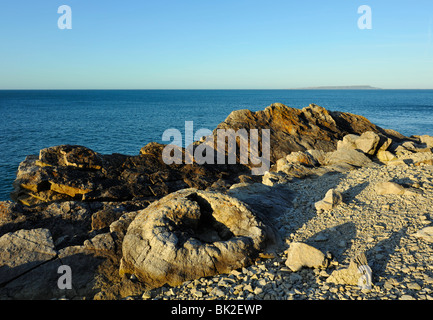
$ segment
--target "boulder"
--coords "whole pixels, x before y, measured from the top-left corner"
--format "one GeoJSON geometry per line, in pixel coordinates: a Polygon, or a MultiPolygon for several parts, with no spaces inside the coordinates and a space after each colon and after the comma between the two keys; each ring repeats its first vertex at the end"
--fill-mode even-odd
{"type": "Polygon", "coordinates": [[[343,137],[343,139],[337,142],[337,150],[344,149],[357,149],[356,141],[359,139],[359,135],[353,134],[348,134],[343,137]]]}
{"type": "Polygon", "coordinates": [[[330,166],[334,165],[338,165],[345,164],[355,167],[362,167],[367,165],[372,162],[365,154],[356,150],[350,149],[339,149],[335,151],[327,153],[325,160],[326,165],[330,166]]]}
{"type": "Polygon", "coordinates": [[[381,133],[370,131],[368,131],[361,134],[362,135],[351,134],[344,136],[342,140],[337,142],[337,149],[352,149],[361,151],[368,155],[375,155],[379,151],[385,151],[391,144],[393,140],[386,136],[381,133]]]}
{"type": "Polygon", "coordinates": [[[393,153],[389,151],[379,150],[376,155],[378,160],[383,162],[394,161],[392,160],[397,160],[397,158],[393,153]]]}
{"type": "Polygon", "coordinates": [[[290,244],[290,248],[286,250],[287,254],[287,258],[285,264],[289,268],[294,272],[299,271],[302,267],[315,268],[326,268],[328,264],[328,261],[325,255],[319,250],[311,246],[304,243],[296,242],[290,244]]]}
{"type": "MultiPolygon", "coordinates": [[[[430,152],[432,151],[430,147],[428,147],[426,143],[419,144],[413,141],[406,141],[402,143],[401,146],[402,147],[411,152],[430,152]]],[[[423,140],[426,141],[431,141],[429,140],[423,140]]]]}
{"type": "Polygon", "coordinates": [[[286,184],[293,180],[293,177],[282,171],[277,171],[279,172],[267,172],[263,175],[262,179],[262,183],[267,186],[272,186],[280,184],[286,184]]]}
{"type": "Polygon", "coordinates": [[[315,163],[319,166],[324,164],[325,158],[326,153],[324,151],[320,150],[307,150],[306,152],[309,156],[313,158],[315,163]]]}
{"type": "Polygon", "coordinates": [[[420,137],[419,135],[420,142],[424,144],[429,148],[433,148],[433,136],[425,135],[421,135],[420,137]]]}
{"type": "Polygon", "coordinates": [[[202,191],[195,189],[185,189],[173,193],[152,204],[138,214],[129,226],[122,245],[123,256],[120,268],[120,274],[135,274],[137,278],[150,287],[158,287],[166,283],[174,286],[188,280],[224,273],[228,273],[233,270],[250,265],[258,255],[275,237],[273,230],[264,224],[252,210],[242,202],[232,197],[214,192],[202,191]]]}
{"type": "Polygon", "coordinates": [[[405,137],[394,131],[383,129],[373,124],[364,117],[349,113],[329,111],[322,107],[312,104],[307,107],[300,109],[288,107],[280,103],[275,103],[261,111],[253,112],[247,109],[234,111],[221,123],[216,128],[213,133],[215,142],[217,135],[217,129],[231,129],[235,130],[244,129],[248,130],[258,128],[271,130],[271,148],[270,160],[272,164],[293,152],[311,150],[321,150],[327,152],[335,150],[337,146],[337,141],[349,134],[361,135],[363,133],[369,131],[376,133],[380,133],[385,137],[392,138],[390,139],[398,141],[405,137]]]}
{"type": "Polygon", "coordinates": [[[51,147],[40,150],[38,162],[39,166],[70,166],[85,169],[89,169],[100,170],[102,167],[102,159],[100,155],[89,148],[77,145],[61,145],[59,146],[51,147]]]}
{"type": "Polygon", "coordinates": [[[380,141],[380,139],[379,135],[374,132],[370,131],[369,131],[362,133],[360,137],[356,140],[355,144],[356,142],[357,149],[359,149],[366,154],[373,155],[376,153],[378,145],[380,141]]]}
{"type": "Polygon", "coordinates": [[[288,163],[292,163],[299,164],[306,166],[314,166],[318,165],[318,163],[312,155],[307,152],[299,151],[295,152],[292,152],[286,156],[286,159],[288,163]]]}
{"type": "Polygon", "coordinates": [[[325,195],[324,199],[321,200],[315,203],[315,208],[318,213],[331,210],[337,206],[342,202],[342,194],[334,189],[329,189],[325,195]]]}

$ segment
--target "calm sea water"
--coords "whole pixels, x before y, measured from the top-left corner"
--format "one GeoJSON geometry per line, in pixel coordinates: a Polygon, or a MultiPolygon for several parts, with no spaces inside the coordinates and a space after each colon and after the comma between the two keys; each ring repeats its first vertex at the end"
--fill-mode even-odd
{"type": "Polygon", "coordinates": [[[212,130],[227,117],[232,110],[242,109],[261,110],[275,102],[280,102],[291,107],[302,108],[313,102],[330,110],[349,112],[362,115],[381,127],[394,129],[406,135],[426,134],[433,135],[433,90],[87,90],[23,91],[0,91],[0,200],[8,200],[18,164],[28,155],[38,153],[40,149],[61,144],[80,144],[104,154],[119,153],[137,155],[142,146],[152,141],[161,142],[162,133],[169,128],[176,128],[183,132],[185,121],[194,121],[194,130],[205,128],[212,130]]]}

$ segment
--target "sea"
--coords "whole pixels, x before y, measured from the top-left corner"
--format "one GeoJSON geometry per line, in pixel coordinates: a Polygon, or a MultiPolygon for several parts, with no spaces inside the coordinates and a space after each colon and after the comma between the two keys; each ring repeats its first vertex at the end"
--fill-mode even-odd
{"type": "Polygon", "coordinates": [[[63,144],[82,145],[102,154],[120,153],[137,156],[141,147],[152,141],[163,143],[162,136],[166,129],[174,128],[184,133],[186,121],[193,121],[194,131],[203,128],[212,130],[234,110],[247,109],[254,111],[262,110],[273,103],[278,102],[294,108],[302,108],[314,103],[329,110],[348,112],[364,116],[377,125],[384,128],[393,129],[405,135],[433,135],[433,90],[0,90],[0,200],[10,200],[10,194],[18,165],[27,155],[38,154],[40,149],[63,144]]]}

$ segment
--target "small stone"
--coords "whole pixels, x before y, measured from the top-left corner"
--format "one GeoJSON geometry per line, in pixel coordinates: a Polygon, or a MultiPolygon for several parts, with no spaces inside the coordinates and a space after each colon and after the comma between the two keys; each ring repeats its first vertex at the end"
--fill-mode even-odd
{"type": "Polygon", "coordinates": [[[151,293],[150,291],[145,291],[142,295],[142,299],[144,300],[148,300],[152,298],[151,293]]]}
{"type": "Polygon", "coordinates": [[[332,210],[334,208],[342,202],[342,194],[334,189],[329,189],[324,197],[325,198],[315,203],[315,207],[316,211],[320,213],[320,212],[332,210]]]}
{"type": "Polygon", "coordinates": [[[257,295],[262,293],[263,291],[263,289],[259,287],[256,287],[254,290],[254,294],[257,295]]]}
{"type": "Polygon", "coordinates": [[[340,269],[333,271],[326,281],[337,284],[341,284],[358,285],[362,289],[369,289],[371,286],[371,269],[368,265],[366,257],[364,253],[362,253],[352,258],[348,267],[344,269],[340,269]]]}
{"type": "Polygon", "coordinates": [[[249,284],[248,284],[244,286],[244,290],[251,292],[255,292],[254,291],[251,285],[249,284]]]}
{"type": "Polygon", "coordinates": [[[413,234],[414,237],[420,238],[428,242],[433,242],[433,226],[429,226],[431,227],[426,227],[413,234]]]}
{"type": "Polygon", "coordinates": [[[394,182],[389,181],[387,182],[381,182],[376,184],[375,189],[375,190],[378,195],[389,195],[387,194],[401,195],[405,193],[404,187],[394,182]]]}
{"type": "Polygon", "coordinates": [[[191,292],[194,296],[198,298],[202,298],[203,296],[203,292],[194,288],[195,289],[191,290],[191,292]]]}
{"type": "Polygon", "coordinates": [[[419,284],[415,282],[412,282],[407,284],[407,288],[411,290],[420,290],[422,289],[420,285],[419,284]]]}
{"type": "Polygon", "coordinates": [[[222,290],[218,288],[214,288],[212,291],[212,294],[218,297],[222,297],[226,295],[225,294],[222,290]]]}
{"type": "Polygon", "coordinates": [[[415,298],[407,294],[402,295],[399,299],[400,300],[415,300],[415,298]]]}
{"type": "Polygon", "coordinates": [[[257,281],[257,284],[262,287],[263,287],[267,285],[267,281],[265,279],[261,279],[257,281]]]}
{"type": "Polygon", "coordinates": [[[236,270],[232,270],[230,273],[230,274],[235,276],[236,277],[242,276],[241,275],[242,273],[236,270]]]}
{"type": "Polygon", "coordinates": [[[302,276],[296,273],[292,273],[289,278],[292,283],[295,282],[302,280],[302,276]]]}

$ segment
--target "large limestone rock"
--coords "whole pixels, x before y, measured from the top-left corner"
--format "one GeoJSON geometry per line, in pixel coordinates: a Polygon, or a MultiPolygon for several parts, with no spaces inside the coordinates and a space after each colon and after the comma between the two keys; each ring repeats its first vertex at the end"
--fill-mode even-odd
{"type": "Polygon", "coordinates": [[[36,299],[45,300],[65,298],[70,299],[91,299],[105,287],[106,292],[116,281],[115,277],[116,273],[110,258],[113,242],[108,239],[110,237],[101,235],[92,241],[80,246],[71,246],[59,250],[55,250],[48,231],[44,229],[36,229],[34,230],[21,230],[11,235],[14,243],[4,244],[8,239],[8,235],[3,236],[0,244],[1,252],[5,252],[7,256],[3,253],[0,264],[0,299],[36,299]],[[69,268],[69,287],[59,287],[59,281],[64,284],[64,267],[69,268]]]}
{"type": "Polygon", "coordinates": [[[121,255],[121,243],[124,233],[137,210],[145,208],[147,204],[138,202],[124,203],[91,203],[68,201],[27,207],[9,201],[0,203],[0,299],[56,299],[64,297],[69,299],[82,298],[91,299],[99,292],[104,289],[104,296],[114,299],[128,293],[124,289],[115,291],[110,294],[112,286],[120,281],[118,271],[121,255]],[[60,275],[57,269],[63,265],[68,265],[72,270],[72,288],[62,290],[56,285],[60,275]],[[117,219],[122,212],[121,218],[117,219]]]}
{"type": "Polygon", "coordinates": [[[178,285],[187,280],[223,273],[249,265],[260,251],[264,250],[267,244],[275,238],[272,229],[267,227],[249,207],[237,199],[218,193],[202,191],[195,189],[185,189],[171,194],[154,203],[139,213],[129,226],[123,241],[123,256],[120,270],[120,274],[134,274],[150,287],[157,287],[167,283],[171,285],[178,285]]]}

